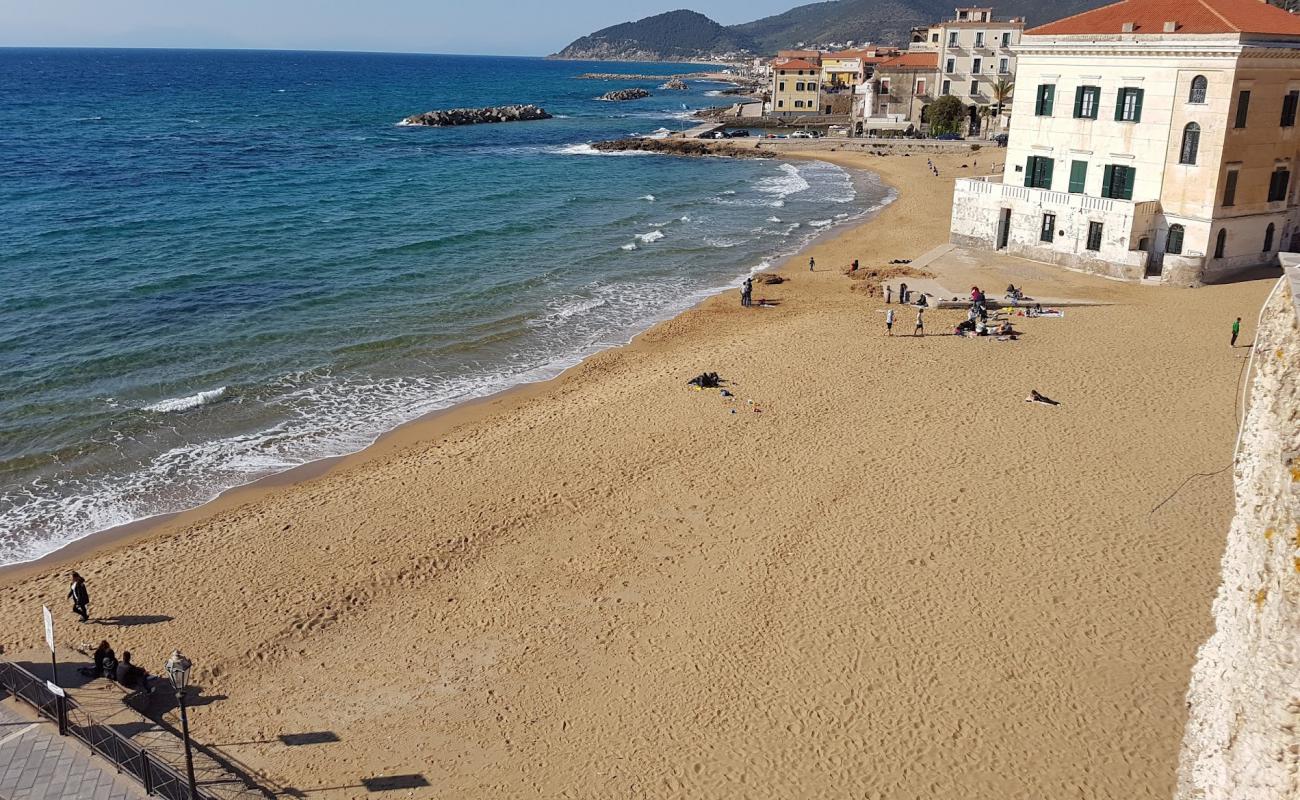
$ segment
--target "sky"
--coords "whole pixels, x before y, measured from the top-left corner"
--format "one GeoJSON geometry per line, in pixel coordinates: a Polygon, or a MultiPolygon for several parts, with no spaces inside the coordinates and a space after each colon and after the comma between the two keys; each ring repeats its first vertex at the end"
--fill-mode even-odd
{"type": "Polygon", "coordinates": [[[327,0],[147,0],[0,0],[0,46],[191,47],[341,50],[508,55],[544,55],[555,52],[574,39],[606,26],[684,7],[702,13],[725,25],[744,22],[785,11],[808,0],[327,0]]]}

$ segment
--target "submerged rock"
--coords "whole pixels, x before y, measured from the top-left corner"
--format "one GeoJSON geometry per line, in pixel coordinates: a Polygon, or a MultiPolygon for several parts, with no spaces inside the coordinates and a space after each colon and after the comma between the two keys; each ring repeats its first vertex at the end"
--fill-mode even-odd
{"type": "Polygon", "coordinates": [[[629,89],[614,90],[603,95],[598,99],[609,101],[623,101],[639,99],[651,96],[650,92],[641,88],[627,88],[629,89]]]}
{"type": "Polygon", "coordinates": [[[414,126],[432,126],[437,127],[551,119],[552,115],[536,105],[527,104],[482,108],[464,108],[426,112],[407,117],[399,124],[414,126]]]}

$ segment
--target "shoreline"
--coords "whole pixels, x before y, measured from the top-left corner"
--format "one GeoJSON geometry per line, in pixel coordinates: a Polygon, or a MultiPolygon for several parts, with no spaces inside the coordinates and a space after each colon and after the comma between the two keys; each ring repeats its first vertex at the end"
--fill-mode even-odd
{"type": "MultiPolygon", "coordinates": [[[[368,445],[347,453],[322,457],[227,488],[198,505],[176,511],[162,512],[96,531],[69,542],[38,558],[0,565],[0,588],[47,570],[65,567],[75,560],[140,543],[259,500],[282,489],[318,479],[335,470],[366,463],[400,447],[435,441],[452,433],[456,428],[488,416],[481,406],[495,406],[505,410],[559,382],[590,359],[610,351],[630,347],[639,338],[735,289],[745,274],[708,292],[701,300],[636,332],[626,341],[595,350],[548,378],[518,383],[489,394],[457,401],[450,406],[425,413],[378,434],[368,445]],[[419,427],[419,433],[406,430],[419,427]]],[[[840,164],[810,149],[806,152],[782,152],[770,158],[814,161],[835,164],[854,178],[864,175],[874,176],[887,191],[879,204],[867,207],[859,216],[837,221],[813,234],[790,254],[774,256],[775,265],[752,267],[746,275],[753,275],[760,271],[782,271],[799,256],[822,240],[839,237],[870,223],[896,199],[900,190],[877,173],[840,164]]],[[[733,158],[724,148],[713,148],[721,151],[714,157],[733,158]]]]}
{"type": "MultiPolygon", "coordinates": [[[[1192,481],[1155,514],[1151,509],[1192,471],[1220,466],[1237,433],[1233,412],[1244,348],[1227,349],[1223,326],[1204,324],[1258,306],[1274,282],[1254,280],[1194,290],[1121,284],[992,253],[944,250],[953,178],[969,176],[960,154],[936,155],[943,179],[928,174],[925,158],[838,152],[825,158],[875,172],[900,195],[871,220],[815,242],[780,264],[786,282],[761,288],[773,306],[746,310],[726,291],[579,365],[525,397],[517,393],[434,439],[407,429],[382,452],[197,521],[81,561],[106,637],[154,665],[179,645],[194,662],[193,682],[210,702],[190,709],[196,737],[250,770],[269,791],[341,800],[370,777],[419,774],[416,798],[565,796],[730,797],[843,796],[1029,798],[1078,795],[1163,800],[1173,793],[1191,663],[1207,634],[1233,492],[1230,475],[1192,481]],[[1016,318],[1017,342],[945,336],[962,311],[926,310],[928,336],[886,335],[875,285],[844,274],[851,259],[885,275],[894,259],[922,257],[942,289],[1017,283],[1033,295],[1109,301],[1056,319],[1016,318]],[[719,371],[734,397],[684,385],[699,371],[719,371]],[[334,743],[287,747],[282,735],[330,730],[334,743]],[[1062,402],[1057,408],[1022,402],[1031,386],[1062,402]]],[[[0,642],[13,654],[40,647],[39,605],[50,604],[64,637],[75,636],[63,574],[48,571],[0,588],[0,642]]]]}

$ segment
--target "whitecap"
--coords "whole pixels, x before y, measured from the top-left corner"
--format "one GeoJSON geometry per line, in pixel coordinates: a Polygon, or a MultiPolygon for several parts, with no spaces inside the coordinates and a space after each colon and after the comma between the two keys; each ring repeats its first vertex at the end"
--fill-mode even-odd
{"type": "Polygon", "coordinates": [[[680,217],[680,221],[685,222],[690,222],[692,218],[688,215],[682,215],[684,216],[680,217]]]}
{"type": "Polygon", "coordinates": [[[826,219],[824,220],[814,220],[809,222],[810,227],[818,227],[818,228],[830,226],[834,221],[830,219],[826,219]]]}
{"type": "Polygon", "coordinates": [[[803,192],[809,189],[811,185],[802,175],[799,168],[790,164],[781,164],[780,168],[781,174],[767,177],[758,181],[756,185],[757,190],[766,194],[772,194],[782,198],[803,192]]]}
{"type": "Polygon", "coordinates": [[[630,243],[623,245],[619,248],[625,251],[633,251],[637,250],[637,245],[634,243],[630,243]]]}
{"type": "Polygon", "coordinates": [[[656,199],[655,195],[651,194],[647,194],[638,198],[638,199],[648,201],[653,203],[656,199]]]}
{"type": "Polygon", "coordinates": [[[199,392],[193,395],[168,399],[143,407],[143,410],[161,413],[169,413],[180,412],[217,402],[225,397],[227,392],[227,387],[223,386],[216,389],[199,392]]]}
{"type": "Polygon", "coordinates": [[[646,233],[638,234],[635,237],[644,243],[651,243],[665,238],[665,234],[660,230],[657,229],[646,233]]]}
{"type": "Polygon", "coordinates": [[[771,216],[767,218],[768,222],[776,223],[780,223],[783,221],[779,217],[771,216]]]}

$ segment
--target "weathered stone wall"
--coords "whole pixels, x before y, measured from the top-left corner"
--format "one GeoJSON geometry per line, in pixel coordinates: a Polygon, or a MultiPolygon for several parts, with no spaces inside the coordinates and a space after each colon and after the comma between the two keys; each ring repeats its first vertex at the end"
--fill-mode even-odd
{"type": "Polygon", "coordinates": [[[1242,434],[1235,475],[1236,515],[1229,530],[1222,565],[1223,581],[1212,609],[1217,630],[1199,651],[1188,691],[1189,716],[1181,757],[1176,800],[1297,800],[1300,796],[1300,327],[1291,288],[1282,286],[1267,305],[1256,340],[1252,401],[1242,434]]]}

